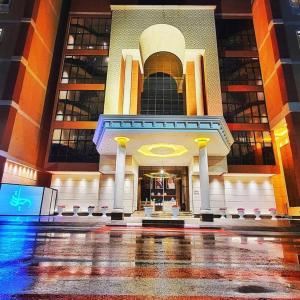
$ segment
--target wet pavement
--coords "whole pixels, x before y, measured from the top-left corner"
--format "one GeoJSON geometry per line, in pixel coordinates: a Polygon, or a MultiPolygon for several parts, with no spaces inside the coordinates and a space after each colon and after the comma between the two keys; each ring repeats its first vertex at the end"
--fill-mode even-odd
{"type": "Polygon", "coordinates": [[[29,223],[0,224],[0,299],[144,299],[212,299],[300,299],[300,233],[295,232],[249,231],[210,230],[200,229],[176,229],[136,228],[109,226],[84,227],[57,225],[33,225],[29,223]]]}

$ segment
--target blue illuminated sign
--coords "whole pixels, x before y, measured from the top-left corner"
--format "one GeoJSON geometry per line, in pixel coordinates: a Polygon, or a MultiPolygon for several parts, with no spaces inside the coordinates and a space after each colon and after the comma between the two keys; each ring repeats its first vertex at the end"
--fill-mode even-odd
{"type": "Polygon", "coordinates": [[[19,186],[12,196],[9,203],[10,203],[11,206],[16,207],[19,212],[21,212],[23,207],[26,207],[26,205],[29,209],[32,205],[32,199],[24,197],[23,198],[21,194],[22,186],[19,186]]]}
{"type": "Polygon", "coordinates": [[[43,187],[27,186],[15,185],[5,184],[0,185],[0,215],[39,215],[43,196],[43,187]]]}

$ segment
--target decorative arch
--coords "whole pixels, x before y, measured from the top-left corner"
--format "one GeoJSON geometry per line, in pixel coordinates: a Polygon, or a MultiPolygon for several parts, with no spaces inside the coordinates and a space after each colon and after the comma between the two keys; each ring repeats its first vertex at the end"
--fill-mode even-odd
{"type": "Polygon", "coordinates": [[[185,39],[183,35],[180,30],[173,26],[166,24],[156,24],[149,27],[142,32],[139,43],[142,60],[143,64],[144,64],[150,56],[156,53],[163,52],[168,52],[173,54],[177,56],[180,60],[183,66],[185,59],[185,39]]]}

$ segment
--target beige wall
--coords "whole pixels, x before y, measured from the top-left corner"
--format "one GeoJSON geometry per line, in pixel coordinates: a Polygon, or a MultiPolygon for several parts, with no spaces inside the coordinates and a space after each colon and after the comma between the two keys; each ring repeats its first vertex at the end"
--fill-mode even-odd
{"type": "Polygon", "coordinates": [[[81,207],[80,211],[87,211],[88,206],[95,206],[97,211],[99,206],[99,179],[100,175],[98,174],[91,175],[91,174],[56,174],[52,176],[51,188],[58,190],[58,199],[57,204],[66,206],[65,211],[72,211],[74,205],[78,205],[81,207]]]}
{"type": "MultiPolygon", "coordinates": [[[[268,208],[276,207],[273,187],[272,184],[271,177],[245,176],[236,176],[236,177],[232,176],[210,176],[209,196],[210,194],[211,207],[214,213],[219,213],[219,208],[226,207],[229,213],[237,213],[237,208],[245,208],[246,212],[253,214],[253,208],[261,208],[262,213],[269,214],[268,208]]],[[[191,208],[194,208],[194,213],[199,213],[201,204],[199,177],[198,175],[192,175],[192,191],[191,208]]]]}
{"type": "MultiPolygon", "coordinates": [[[[99,194],[100,198],[99,202],[100,206],[108,206],[110,212],[113,208],[114,198],[114,175],[110,174],[101,174],[99,194]]],[[[134,175],[129,174],[125,176],[124,189],[124,212],[127,213],[131,213],[136,210],[136,204],[134,200],[135,198],[135,188],[137,189],[137,185],[136,188],[135,185],[134,175]]]]}
{"type": "MultiPolygon", "coordinates": [[[[213,212],[218,213],[219,208],[221,207],[225,207],[225,194],[223,177],[221,176],[210,176],[209,194],[210,198],[211,207],[213,211],[213,212]]],[[[201,204],[200,193],[200,187],[199,176],[197,175],[193,175],[192,178],[192,195],[190,195],[190,198],[191,208],[193,211],[193,213],[200,213],[201,204]]]]}
{"type": "Polygon", "coordinates": [[[5,163],[5,167],[3,175],[2,183],[18,184],[27,185],[36,185],[37,183],[37,171],[33,169],[17,164],[10,162],[5,163]]]}
{"type": "Polygon", "coordinates": [[[236,177],[230,176],[224,177],[225,197],[225,201],[227,209],[230,211],[236,212],[237,208],[241,207],[246,209],[246,213],[253,213],[253,208],[260,208],[262,211],[262,213],[269,213],[268,208],[276,208],[273,186],[271,181],[271,177],[260,177],[255,176],[251,177],[251,175],[243,176],[237,176],[236,177]]]}

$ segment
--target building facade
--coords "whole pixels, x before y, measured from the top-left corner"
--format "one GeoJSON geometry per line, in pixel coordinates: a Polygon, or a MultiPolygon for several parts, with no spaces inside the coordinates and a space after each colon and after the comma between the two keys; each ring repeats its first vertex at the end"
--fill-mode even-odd
{"type": "Polygon", "coordinates": [[[182,1],[178,3],[165,1],[122,1],[0,0],[0,84],[0,177],[2,183],[48,186],[58,190],[58,204],[65,205],[67,210],[78,204],[84,211],[89,206],[108,206],[111,211],[118,209],[130,214],[151,203],[158,210],[168,210],[175,202],[184,211],[200,214],[202,210],[210,210],[217,214],[222,206],[233,212],[241,206],[251,213],[255,207],[267,212],[269,208],[276,207],[279,214],[300,215],[300,127],[299,53],[300,37],[300,0],[257,0],[253,1],[215,0],[182,1]]]}

